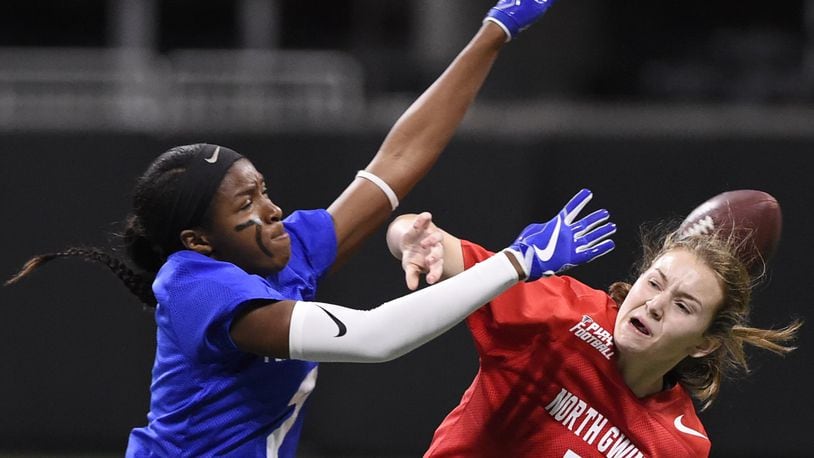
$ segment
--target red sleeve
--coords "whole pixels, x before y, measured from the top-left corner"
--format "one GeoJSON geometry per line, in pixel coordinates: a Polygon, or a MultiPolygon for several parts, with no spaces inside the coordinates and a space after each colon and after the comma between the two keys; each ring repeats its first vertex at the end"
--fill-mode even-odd
{"type": "MultiPolygon", "coordinates": [[[[486,354],[499,348],[516,348],[526,346],[536,336],[547,335],[552,324],[558,316],[571,314],[577,307],[581,308],[588,304],[597,304],[603,308],[610,300],[604,292],[595,290],[570,277],[564,276],[553,276],[529,283],[521,282],[514,286],[474,313],[466,320],[480,353],[486,354]]],[[[462,240],[462,250],[466,269],[494,255],[490,251],[474,243],[462,240]]]]}

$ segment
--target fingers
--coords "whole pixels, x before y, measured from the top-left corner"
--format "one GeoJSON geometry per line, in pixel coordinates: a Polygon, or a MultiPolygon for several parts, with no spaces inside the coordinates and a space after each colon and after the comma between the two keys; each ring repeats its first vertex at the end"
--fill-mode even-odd
{"type": "Polygon", "coordinates": [[[408,232],[404,234],[401,242],[402,246],[405,250],[409,250],[416,245],[421,248],[427,249],[433,244],[438,242],[434,241],[441,236],[440,231],[432,229],[432,215],[428,212],[424,212],[416,216],[411,228],[408,232]]]}
{"type": "Polygon", "coordinates": [[[443,235],[440,231],[436,231],[431,233],[423,239],[421,240],[420,245],[422,248],[430,250],[434,248],[436,245],[440,245],[443,239],[443,235]]]}
{"type": "Polygon", "coordinates": [[[444,254],[443,245],[441,242],[441,238],[439,238],[437,243],[435,243],[426,259],[428,270],[425,278],[428,284],[434,284],[440,279],[443,273],[443,264],[444,254]]]}
{"type": "Polygon", "coordinates": [[[572,225],[572,229],[574,232],[574,237],[577,238],[582,237],[600,224],[608,220],[610,216],[608,211],[605,209],[600,209],[583,218],[572,225]]]}
{"type": "Polygon", "coordinates": [[[580,263],[585,263],[590,262],[612,251],[615,247],[615,243],[611,240],[604,240],[604,241],[585,251],[577,254],[580,263]]]}
{"type": "Polygon", "coordinates": [[[593,195],[591,191],[587,189],[581,189],[566,205],[563,209],[565,212],[564,222],[569,225],[573,222],[576,217],[592,198],[593,195]]]}
{"type": "Polygon", "coordinates": [[[416,216],[412,223],[410,229],[402,233],[398,242],[402,252],[402,256],[414,252],[420,252],[428,247],[432,244],[432,238],[427,239],[433,234],[441,232],[437,230],[430,232],[431,228],[432,217],[430,213],[425,212],[416,216]]]}
{"type": "Polygon", "coordinates": [[[416,290],[419,284],[421,275],[426,274],[425,279],[428,284],[434,284],[440,279],[443,273],[443,247],[440,243],[438,246],[433,248],[430,254],[422,258],[423,264],[419,264],[412,262],[403,263],[403,267],[405,272],[405,283],[410,290],[416,290]]]}
{"type": "Polygon", "coordinates": [[[441,278],[443,271],[443,233],[432,225],[432,215],[428,212],[424,212],[416,216],[411,229],[402,241],[403,252],[402,263],[405,274],[405,281],[408,288],[413,291],[418,288],[421,275],[426,274],[426,281],[430,284],[437,282],[441,278]]]}
{"type": "Polygon", "coordinates": [[[409,290],[413,291],[417,289],[419,282],[419,278],[421,271],[418,267],[412,264],[404,265],[406,287],[407,286],[409,290]]]}
{"type": "Polygon", "coordinates": [[[415,218],[412,229],[417,233],[420,233],[427,230],[429,228],[432,221],[432,215],[428,212],[422,212],[415,218]]]}
{"type": "Polygon", "coordinates": [[[616,232],[616,225],[612,223],[608,223],[581,237],[574,239],[577,246],[575,252],[578,253],[585,252],[597,246],[611,235],[616,232]]]}

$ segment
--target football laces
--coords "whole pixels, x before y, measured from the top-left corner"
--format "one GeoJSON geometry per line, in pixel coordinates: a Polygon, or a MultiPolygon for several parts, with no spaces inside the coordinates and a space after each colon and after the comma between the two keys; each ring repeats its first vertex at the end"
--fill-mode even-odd
{"type": "Polygon", "coordinates": [[[698,235],[705,235],[711,233],[715,227],[714,222],[710,215],[706,215],[705,217],[698,220],[688,227],[682,232],[682,237],[690,237],[698,235]]]}

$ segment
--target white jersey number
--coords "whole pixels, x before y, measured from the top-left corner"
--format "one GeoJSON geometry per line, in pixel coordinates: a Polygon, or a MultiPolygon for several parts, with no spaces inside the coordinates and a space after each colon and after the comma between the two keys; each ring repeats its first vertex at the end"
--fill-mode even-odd
{"type": "Polygon", "coordinates": [[[289,406],[295,406],[294,411],[272,434],[267,437],[266,450],[266,456],[269,458],[277,458],[281,446],[286,436],[294,424],[303,405],[314,388],[316,383],[318,367],[314,367],[304,379],[296,392],[289,402],[289,406]]]}

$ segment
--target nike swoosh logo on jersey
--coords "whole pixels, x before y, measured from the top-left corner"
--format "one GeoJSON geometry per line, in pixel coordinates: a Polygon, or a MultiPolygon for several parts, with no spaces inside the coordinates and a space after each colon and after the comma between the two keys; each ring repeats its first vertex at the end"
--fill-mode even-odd
{"type": "Polygon", "coordinates": [[[214,164],[218,159],[220,147],[219,145],[215,150],[213,154],[210,158],[203,159],[209,163],[214,164]]]}
{"type": "Polygon", "coordinates": [[[534,247],[535,252],[538,258],[544,262],[549,261],[553,255],[555,250],[556,245],[559,234],[559,230],[561,225],[561,218],[558,217],[555,228],[549,241],[548,242],[546,247],[542,250],[535,246],[534,247]]]}
{"type": "Polygon", "coordinates": [[[681,416],[676,417],[674,421],[674,425],[677,430],[683,433],[709,440],[706,436],[699,432],[693,429],[688,427],[682,423],[682,419],[684,415],[679,415],[681,416]]]}
{"type": "Polygon", "coordinates": [[[346,325],[329,311],[318,305],[316,306],[321,309],[334,321],[338,328],[338,333],[335,337],[340,337],[346,334],[347,330],[346,325]]]}

